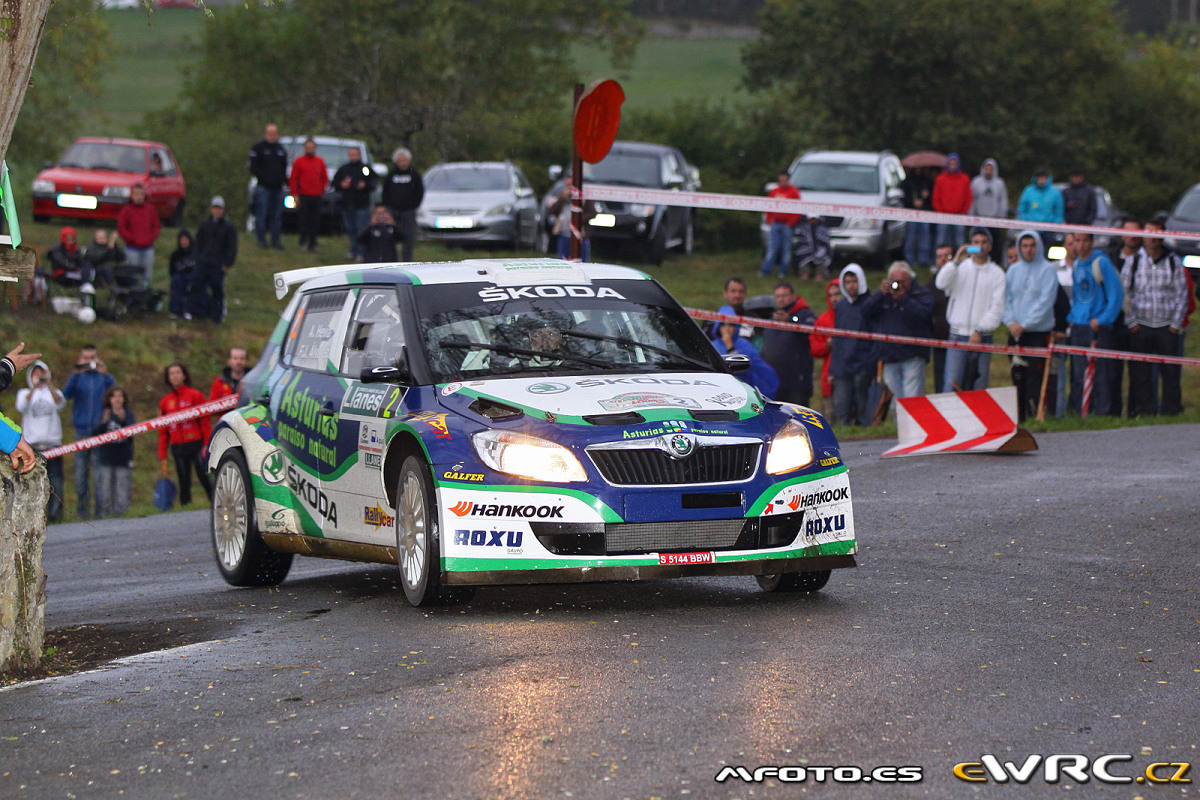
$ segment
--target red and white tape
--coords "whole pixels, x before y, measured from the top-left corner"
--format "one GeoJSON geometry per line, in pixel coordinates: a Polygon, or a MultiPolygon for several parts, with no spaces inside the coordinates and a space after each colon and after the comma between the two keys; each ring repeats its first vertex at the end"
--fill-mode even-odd
{"type": "Polygon", "coordinates": [[[80,440],[44,451],[41,455],[49,459],[115,442],[122,439],[216,412],[231,409],[237,406],[238,400],[236,394],[221,399],[211,401],[186,409],[131,425],[120,429],[80,440]]]}
{"type": "Polygon", "coordinates": [[[836,329],[737,315],[725,315],[707,310],[684,308],[692,318],[712,321],[796,331],[804,333],[904,344],[1012,355],[1020,355],[1035,358],[1044,358],[1057,354],[1077,355],[1108,359],[1191,366],[1200,366],[1200,359],[1185,357],[1152,355],[1088,347],[1051,344],[1045,348],[1038,348],[952,341],[908,336],[836,329]]]}
{"type": "MultiPolygon", "coordinates": [[[[1127,235],[1131,232],[1121,228],[1064,224],[923,211],[892,206],[865,206],[808,202],[803,200],[697,192],[645,189],[585,183],[582,192],[585,199],[593,200],[759,212],[866,218],[871,219],[1020,230],[1029,229],[1058,232],[1083,232],[1108,235],[1127,235]]],[[[1160,236],[1178,239],[1200,240],[1200,232],[1162,231],[1160,236]]]]}

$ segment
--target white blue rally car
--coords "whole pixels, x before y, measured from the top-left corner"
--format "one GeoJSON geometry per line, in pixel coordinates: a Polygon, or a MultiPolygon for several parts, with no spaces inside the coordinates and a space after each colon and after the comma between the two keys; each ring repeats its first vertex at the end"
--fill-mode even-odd
{"type": "Polygon", "coordinates": [[[212,530],[216,559],[226,581],[236,586],[275,585],[287,576],[294,554],[398,564],[404,593],[413,605],[468,599],[476,586],[722,575],[753,575],[765,591],[818,591],[834,569],[855,566],[856,545],[848,474],[829,424],[812,409],[768,401],[735,376],[748,366],[744,356],[720,356],[668,291],[644,273],[624,267],[540,259],[323,267],[276,274],[279,297],[299,283],[257,365],[242,382],[237,408],[223,416],[210,441],[210,467],[215,473],[212,530]]]}

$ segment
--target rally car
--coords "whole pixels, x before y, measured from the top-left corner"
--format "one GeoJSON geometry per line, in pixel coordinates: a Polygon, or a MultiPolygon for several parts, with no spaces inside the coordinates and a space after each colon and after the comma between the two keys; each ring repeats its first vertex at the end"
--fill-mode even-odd
{"type": "Polygon", "coordinates": [[[215,473],[211,537],[224,580],[236,586],[275,585],[287,576],[294,554],[398,564],[403,591],[414,606],[467,599],[475,586],[751,574],[766,591],[818,591],[834,569],[855,566],[856,545],[848,474],[829,424],[813,409],[768,401],[735,375],[749,366],[744,355],[720,356],[670,294],[647,274],[623,267],[542,259],[511,259],[454,263],[319,267],[275,275],[280,298],[299,283],[257,365],[241,383],[238,407],[221,418],[210,443],[210,467],[215,473]]]}

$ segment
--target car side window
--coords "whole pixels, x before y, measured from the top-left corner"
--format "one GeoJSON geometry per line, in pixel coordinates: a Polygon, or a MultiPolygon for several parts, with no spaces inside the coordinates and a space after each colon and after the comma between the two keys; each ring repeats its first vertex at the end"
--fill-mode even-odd
{"type": "Polygon", "coordinates": [[[290,326],[283,360],[286,365],[297,368],[321,371],[335,371],[341,358],[342,343],[345,337],[346,310],[352,297],[348,288],[332,291],[314,292],[303,297],[290,326]]]}
{"type": "Polygon", "coordinates": [[[151,160],[151,170],[160,173],[165,176],[174,176],[176,173],[176,167],[169,153],[162,149],[156,149],[152,151],[151,160]]]}
{"type": "Polygon", "coordinates": [[[404,343],[404,334],[397,293],[393,287],[365,287],[360,290],[344,351],[341,371],[345,374],[357,377],[365,367],[394,366],[404,343]]]}

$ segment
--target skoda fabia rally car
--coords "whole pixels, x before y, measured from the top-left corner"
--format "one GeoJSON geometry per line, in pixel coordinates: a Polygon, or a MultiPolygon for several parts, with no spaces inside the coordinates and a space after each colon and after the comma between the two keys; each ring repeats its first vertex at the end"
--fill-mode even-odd
{"type": "Polygon", "coordinates": [[[215,471],[212,524],[216,560],[227,583],[240,586],[277,584],[285,578],[295,554],[398,564],[404,593],[414,606],[465,599],[480,585],[639,579],[707,575],[753,575],[766,591],[815,591],[825,585],[832,569],[853,566],[856,549],[848,474],[829,424],[809,408],[770,402],[734,375],[749,366],[743,355],[720,356],[667,290],[644,273],[622,267],[548,260],[473,260],[455,263],[322,267],[277,274],[279,297],[299,283],[256,367],[241,383],[238,407],[221,418],[210,443],[210,468],[215,471]]]}

